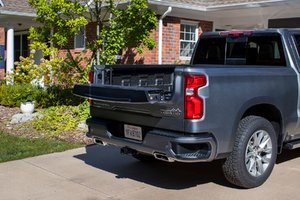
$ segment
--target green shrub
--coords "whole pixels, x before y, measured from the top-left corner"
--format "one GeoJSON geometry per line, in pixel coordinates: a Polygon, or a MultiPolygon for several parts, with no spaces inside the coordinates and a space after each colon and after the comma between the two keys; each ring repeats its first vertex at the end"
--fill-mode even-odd
{"type": "Polygon", "coordinates": [[[22,102],[35,101],[37,108],[44,108],[54,106],[60,106],[64,105],[69,106],[69,105],[74,106],[79,105],[82,101],[82,99],[73,95],[71,88],[67,89],[62,88],[57,86],[53,86],[47,89],[45,89],[35,86],[30,85],[32,84],[18,84],[10,85],[0,84],[0,105],[11,107],[21,106],[20,105],[22,102]]]}
{"type": "Polygon", "coordinates": [[[73,90],[74,89],[70,88],[65,89],[58,86],[53,86],[47,89],[47,98],[46,100],[47,102],[45,106],[49,107],[50,106],[60,106],[64,105],[69,106],[74,106],[78,105],[83,102],[82,98],[77,97],[73,95],[73,90]]]}
{"type": "Polygon", "coordinates": [[[46,44],[34,43],[36,44],[31,44],[32,49],[28,57],[20,57],[20,61],[14,63],[16,66],[12,74],[7,77],[7,80],[12,80],[16,83],[21,84],[27,84],[42,81],[47,85],[55,85],[59,86],[63,88],[68,88],[72,87],[77,83],[88,83],[88,73],[91,68],[83,63],[89,63],[84,51],[79,55],[74,58],[70,53],[67,53],[67,58],[63,58],[59,57],[59,49],[52,47],[48,48],[46,44]],[[36,51],[37,46],[41,52],[42,51],[44,56],[49,58],[42,58],[37,65],[34,58],[36,51]]]}
{"type": "Polygon", "coordinates": [[[50,107],[41,112],[41,117],[35,119],[35,120],[31,121],[29,125],[33,127],[37,130],[44,133],[48,136],[52,137],[56,137],[60,135],[64,132],[75,130],[79,123],[80,123],[86,120],[89,116],[89,105],[87,101],[85,101],[85,102],[77,106],[60,106],[50,107]]]}
{"type": "Polygon", "coordinates": [[[40,64],[36,64],[34,57],[35,57],[36,50],[31,50],[29,56],[27,57],[20,57],[20,61],[16,62],[15,63],[15,68],[12,74],[11,74],[6,78],[9,80],[13,80],[15,84],[16,83],[21,84],[29,84],[35,82],[39,80],[43,80],[45,84],[49,84],[53,83],[53,79],[54,77],[51,77],[51,72],[53,76],[53,70],[57,69],[58,68],[59,69],[63,64],[64,59],[58,57],[58,49],[45,47],[45,49],[41,49],[44,55],[45,56],[49,56],[51,59],[42,58],[39,63],[40,64]]]}
{"type": "Polygon", "coordinates": [[[38,107],[42,106],[43,103],[44,105],[44,97],[46,96],[46,92],[44,89],[28,84],[19,84],[9,85],[1,84],[0,87],[0,105],[11,107],[21,106],[19,105],[23,102],[34,101],[36,102],[36,106],[38,107]]]}

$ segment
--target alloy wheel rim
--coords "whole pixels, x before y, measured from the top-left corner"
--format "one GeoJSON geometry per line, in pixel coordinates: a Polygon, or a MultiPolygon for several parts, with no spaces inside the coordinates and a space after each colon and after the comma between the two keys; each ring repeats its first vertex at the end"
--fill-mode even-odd
{"type": "Polygon", "coordinates": [[[248,172],[251,176],[258,177],[264,174],[268,167],[269,167],[272,156],[272,142],[269,133],[263,130],[258,130],[251,136],[249,140],[246,148],[245,157],[245,162],[246,168],[248,172]]]}

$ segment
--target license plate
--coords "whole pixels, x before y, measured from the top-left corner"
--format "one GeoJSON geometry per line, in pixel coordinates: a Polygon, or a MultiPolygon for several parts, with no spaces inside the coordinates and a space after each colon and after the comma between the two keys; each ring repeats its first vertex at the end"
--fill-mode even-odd
{"type": "Polygon", "coordinates": [[[129,125],[125,124],[124,127],[124,134],[126,138],[132,139],[140,141],[142,141],[142,129],[141,127],[129,125]]]}

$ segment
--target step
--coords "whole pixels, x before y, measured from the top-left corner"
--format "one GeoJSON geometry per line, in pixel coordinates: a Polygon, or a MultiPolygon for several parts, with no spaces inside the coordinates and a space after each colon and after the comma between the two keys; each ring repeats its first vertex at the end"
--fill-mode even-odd
{"type": "Polygon", "coordinates": [[[289,142],[284,145],[284,148],[289,149],[295,149],[300,147],[300,140],[297,140],[289,142]]]}

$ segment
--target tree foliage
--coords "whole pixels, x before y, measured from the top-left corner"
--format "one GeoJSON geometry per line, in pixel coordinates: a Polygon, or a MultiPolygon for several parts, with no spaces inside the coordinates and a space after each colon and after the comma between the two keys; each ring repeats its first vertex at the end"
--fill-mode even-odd
{"type": "Polygon", "coordinates": [[[128,47],[135,48],[141,53],[145,47],[152,49],[155,45],[155,40],[150,37],[151,31],[156,28],[157,20],[155,12],[148,8],[147,0],[132,0],[130,1],[118,0],[29,0],[29,4],[36,10],[37,15],[36,20],[40,23],[40,27],[32,27],[29,31],[29,39],[33,41],[29,46],[33,50],[28,58],[21,58],[20,62],[16,62],[16,72],[9,77],[19,83],[31,83],[42,80],[49,84],[56,84],[66,88],[71,87],[75,83],[88,81],[87,76],[89,67],[85,65],[94,63],[109,64],[114,64],[116,61],[116,56],[120,50],[128,47]],[[78,55],[73,55],[68,45],[70,41],[79,30],[89,23],[95,23],[97,27],[94,39],[88,41],[86,46],[92,53],[92,57],[85,57],[86,50],[84,50],[78,55]],[[35,51],[43,51],[44,58],[38,63],[35,62],[35,51]],[[67,54],[64,58],[59,58],[59,49],[67,49],[67,54]]]}
{"type": "Polygon", "coordinates": [[[127,4],[123,2],[110,0],[109,1],[99,0],[94,0],[93,3],[88,6],[89,10],[89,21],[97,22],[96,23],[100,30],[98,36],[95,41],[90,42],[89,45],[90,49],[93,49],[93,58],[98,50],[99,51],[101,63],[114,63],[116,59],[115,58],[120,49],[131,47],[137,48],[139,53],[143,53],[144,47],[151,49],[155,47],[155,40],[149,36],[151,31],[156,28],[157,20],[155,12],[148,8],[147,0],[132,0],[127,4]]]}
{"type": "Polygon", "coordinates": [[[31,27],[29,31],[29,39],[33,41],[30,45],[31,50],[29,57],[25,58],[20,57],[20,62],[15,62],[16,66],[15,73],[11,75],[8,79],[12,78],[18,83],[31,83],[42,80],[47,84],[53,85],[54,84],[59,85],[66,88],[71,87],[76,83],[81,82],[87,82],[87,68],[80,66],[81,57],[72,57],[69,49],[66,58],[59,57],[59,50],[68,44],[70,40],[77,32],[81,27],[87,25],[88,22],[84,14],[89,10],[78,1],[68,0],[29,0],[29,4],[36,10],[37,15],[36,19],[41,25],[38,27],[31,27]],[[34,58],[35,56],[35,51],[42,51],[44,57],[37,64],[34,58]]]}
{"type": "Polygon", "coordinates": [[[83,14],[87,11],[87,8],[83,6],[78,1],[66,0],[29,0],[30,5],[36,10],[37,16],[36,20],[42,24],[42,26],[37,28],[30,28],[30,38],[35,42],[43,42],[41,43],[49,42],[58,46],[61,47],[67,44],[70,38],[74,36],[78,29],[82,26],[84,26],[88,23],[86,19],[83,14]]]}
{"type": "MultiPolygon", "coordinates": [[[[151,32],[156,26],[157,20],[155,12],[148,8],[147,0],[116,1],[112,0],[61,0],[29,0],[30,5],[37,10],[37,21],[43,25],[38,28],[32,28],[30,31],[30,37],[34,42],[34,48],[40,47],[44,48],[45,44],[49,42],[55,46],[60,48],[66,46],[70,40],[82,26],[84,26],[89,22],[94,22],[97,26],[97,37],[93,40],[88,42],[87,46],[92,52],[91,61],[95,61],[98,54],[101,64],[113,64],[116,60],[116,56],[121,49],[129,47],[133,47],[137,48],[138,52],[142,53],[145,47],[152,49],[155,45],[155,40],[149,36],[151,32]]],[[[74,58],[72,64],[76,63],[74,58]]]]}

